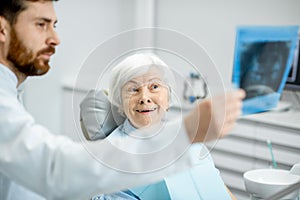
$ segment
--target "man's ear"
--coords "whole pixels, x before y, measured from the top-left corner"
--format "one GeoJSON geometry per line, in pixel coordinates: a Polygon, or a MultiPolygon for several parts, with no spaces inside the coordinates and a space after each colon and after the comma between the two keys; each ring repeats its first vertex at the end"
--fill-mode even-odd
{"type": "Polygon", "coordinates": [[[0,42],[5,42],[7,39],[9,31],[8,32],[9,25],[8,21],[2,16],[0,16],[0,42]]]}

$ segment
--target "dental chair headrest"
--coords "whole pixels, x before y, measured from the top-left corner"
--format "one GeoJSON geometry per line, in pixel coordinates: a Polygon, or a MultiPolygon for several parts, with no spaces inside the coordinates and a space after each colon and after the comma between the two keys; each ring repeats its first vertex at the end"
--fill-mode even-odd
{"type": "Polygon", "coordinates": [[[118,113],[116,107],[112,105],[108,99],[106,91],[102,90],[90,90],[80,104],[80,120],[81,128],[86,139],[89,140],[94,140],[103,139],[109,135],[117,126],[124,122],[125,118],[118,113]]]}

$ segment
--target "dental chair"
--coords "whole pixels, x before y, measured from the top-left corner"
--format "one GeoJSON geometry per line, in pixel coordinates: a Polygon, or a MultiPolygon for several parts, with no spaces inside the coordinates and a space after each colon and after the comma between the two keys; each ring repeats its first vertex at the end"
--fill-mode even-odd
{"type": "MultiPolygon", "coordinates": [[[[215,167],[211,156],[204,144],[199,143],[195,144],[192,144],[188,150],[193,164],[192,168],[167,177],[164,180],[154,184],[150,184],[151,188],[163,182],[167,185],[170,198],[162,198],[161,196],[158,198],[151,198],[156,193],[164,187],[157,187],[154,192],[153,190],[148,192],[152,194],[146,194],[144,188],[147,188],[149,185],[139,187],[133,189],[139,197],[144,200],[153,199],[192,199],[196,200],[205,199],[230,199],[229,194],[228,194],[223,181],[220,176],[218,171],[215,167]],[[141,192],[139,194],[139,188],[142,188],[141,192]]],[[[110,103],[107,97],[107,92],[103,90],[97,91],[91,90],[80,104],[80,120],[82,131],[86,139],[91,141],[95,140],[104,139],[119,125],[124,122],[125,118],[119,114],[117,108],[110,103]]]]}

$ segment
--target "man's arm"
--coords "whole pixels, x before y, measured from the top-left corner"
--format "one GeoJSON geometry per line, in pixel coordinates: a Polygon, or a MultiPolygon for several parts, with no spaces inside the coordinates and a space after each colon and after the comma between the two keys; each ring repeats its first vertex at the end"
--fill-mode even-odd
{"type": "Polygon", "coordinates": [[[231,131],[234,126],[237,119],[241,114],[242,100],[245,96],[245,92],[242,90],[238,90],[236,91],[228,92],[223,95],[212,97],[211,99],[207,99],[201,102],[191,111],[186,115],[184,119],[187,132],[192,142],[205,142],[217,139],[225,136],[231,131]]]}
{"type": "MultiPolygon", "coordinates": [[[[110,143],[102,140],[91,142],[76,143],[66,137],[53,134],[46,128],[36,123],[30,114],[20,105],[15,96],[0,87],[0,108],[1,112],[0,119],[0,172],[11,180],[49,199],[86,199],[97,193],[108,193],[153,182],[162,179],[164,176],[192,166],[188,158],[181,149],[176,149],[169,148],[171,153],[180,157],[166,166],[150,171],[136,173],[136,169],[143,169],[152,164],[152,161],[160,157],[159,153],[155,154],[158,157],[153,157],[146,162],[142,159],[138,160],[134,160],[126,159],[121,151],[116,151],[115,147],[107,147],[110,143]],[[113,162],[112,164],[120,166],[126,166],[128,170],[124,171],[116,169],[105,162],[105,158],[113,162]]],[[[182,132],[181,137],[177,139],[182,143],[190,144],[186,132],[182,132]]],[[[144,146],[137,144],[130,144],[125,140],[120,145],[129,145],[133,148],[142,150],[144,146]]],[[[149,146],[151,146],[151,142],[157,143],[157,141],[149,141],[149,146]]],[[[165,141],[170,141],[166,136],[165,141]]]]}

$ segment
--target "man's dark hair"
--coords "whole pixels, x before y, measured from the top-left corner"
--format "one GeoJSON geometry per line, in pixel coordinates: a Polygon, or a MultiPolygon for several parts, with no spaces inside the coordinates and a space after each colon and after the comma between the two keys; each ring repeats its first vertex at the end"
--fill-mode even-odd
{"type": "Polygon", "coordinates": [[[0,0],[0,16],[4,17],[11,25],[15,23],[18,15],[20,15],[18,14],[26,9],[26,5],[25,3],[26,1],[30,2],[47,1],[59,1],[57,0],[0,0]]]}

